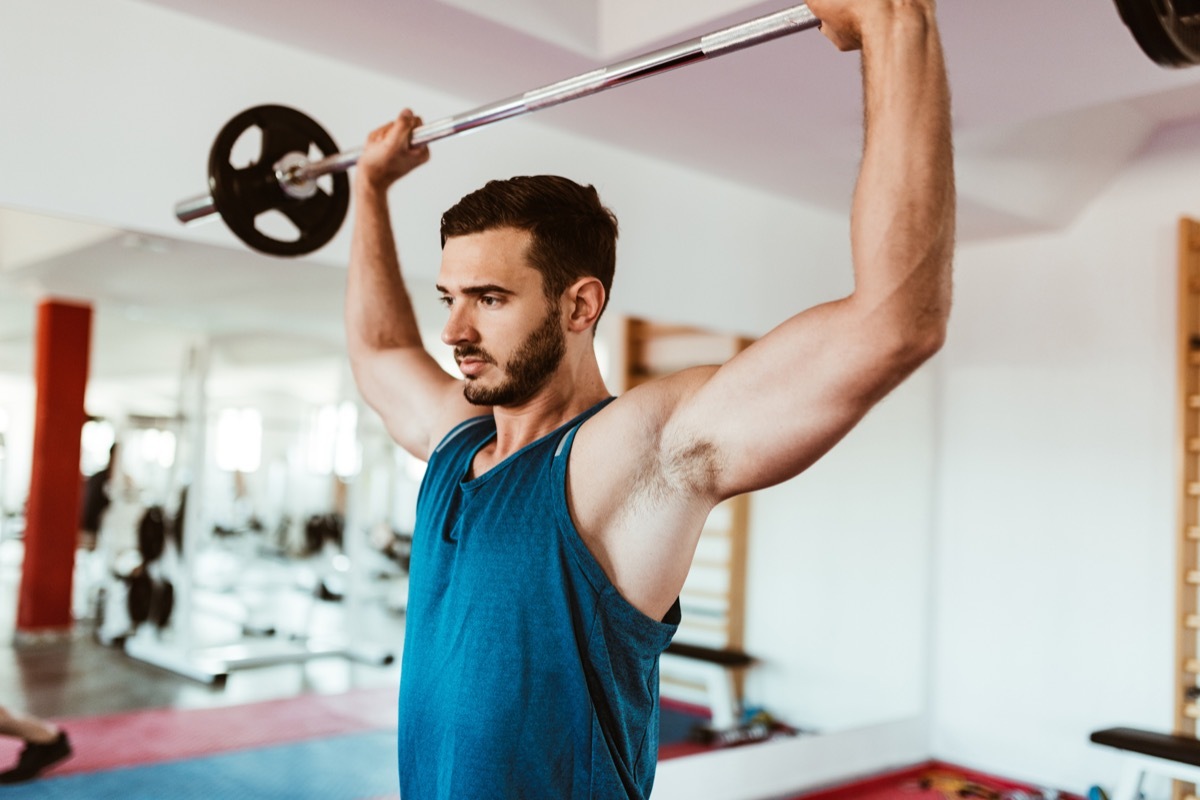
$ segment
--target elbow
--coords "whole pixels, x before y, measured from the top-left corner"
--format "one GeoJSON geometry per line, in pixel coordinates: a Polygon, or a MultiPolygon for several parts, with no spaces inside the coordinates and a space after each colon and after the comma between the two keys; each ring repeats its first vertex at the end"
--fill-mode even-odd
{"type": "Polygon", "coordinates": [[[895,338],[902,353],[913,362],[914,369],[937,354],[946,342],[951,306],[950,288],[948,280],[935,291],[927,293],[925,301],[894,319],[895,338]]]}
{"type": "Polygon", "coordinates": [[[911,372],[934,357],[946,342],[947,319],[941,319],[933,323],[923,325],[907,333],[901,340],[895,358],[911,372]]]}
{"type": "Polygon", "coordinates": [[[934,320],[929,320],[919,325],[909,326],[892,337],[888,360],[901,372],[906,375],[914,371],[940,351],[945,343],[947,331],[947,321],[944,317],[934,320]]]}
{"type": "Polygon", "coordinates": [[[347,335],[345,342],[345,352],[352,373],[356,381],[360,380],[360,373],[369,353],[368,349],[362,341],[352,335],[347,335]]]}
{"type": "Polygon", "coordinates": [[[947,333],[948,321],[944,317],[935,324],[928,326],[912,345],[922,363],[937,354],[945,344],[947,333]]]}

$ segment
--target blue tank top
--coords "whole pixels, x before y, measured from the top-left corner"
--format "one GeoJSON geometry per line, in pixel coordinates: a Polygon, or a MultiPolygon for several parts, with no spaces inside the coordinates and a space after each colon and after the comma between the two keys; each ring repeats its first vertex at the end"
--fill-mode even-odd
{"type": "Polygon", "coordinates": [[[679,618],[678,603],[661,623],[644,615],[619,595],[576,531],[565,502],[567,461],[576,431],[605,401],[475,478],[468,479],[474,455],[496,435],[492,416],[469,419],[450,432],[432,453],[417,503],[400,692],[398,746],[402,800],[474,800],[478,798],[646,798],[652,788],[658,749],[659,656],[673,637],[679,618]]]}

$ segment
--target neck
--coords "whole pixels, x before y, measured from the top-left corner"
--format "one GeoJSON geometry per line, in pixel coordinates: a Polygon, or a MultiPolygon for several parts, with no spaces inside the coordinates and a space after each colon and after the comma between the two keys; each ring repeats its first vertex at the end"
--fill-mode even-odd
{"type": "Polygon", "coordinates": [[[570,351],[547,384],[523,404],[493,408],[497,431],[493,456],[495,462],[500,461],[529,444],[541,438],[609,396],[609,392],[603,381],[590,345],[586,352],[574,359],[570,351]]]}

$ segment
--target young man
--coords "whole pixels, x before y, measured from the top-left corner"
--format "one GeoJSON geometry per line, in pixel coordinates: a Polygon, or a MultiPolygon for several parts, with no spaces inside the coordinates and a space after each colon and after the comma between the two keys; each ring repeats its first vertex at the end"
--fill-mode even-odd
{"type": "Polygon", "coordinates": [[[806,469],[850,430],[871,407],[941,346],[950,303],[954,200],[948,90],[932,0],[811,0],[826,36],[842,50],[863,50],[866,139],[852,218],[855,289],[849,297],[800,312],[723,366],[689,370],[639,387],[613,400],[601,379],[592,346],[594,327],[608,299],[617,224],[590,188],[547,176],[495,182],[465,198],[443,217],[443,258],[437,284],[449,314],[441,339],[453,348],[465,381],[449,377],[424,350],[399,270],[386,194],[392,183],[428,159],[427,149],[407,144],[420,119],[408,112],[372,134],[358,163],[356,219],[347,295],[348,347],[358,386],[400,445],[430,463],[418,503],[400,703],[399,757],[402,794],[406,799],[479,797],[644,798],[652,787],[657,747],[658,658],[678,623],[677,599],[709,509],[725,498],[787,480],[806,469]]]}

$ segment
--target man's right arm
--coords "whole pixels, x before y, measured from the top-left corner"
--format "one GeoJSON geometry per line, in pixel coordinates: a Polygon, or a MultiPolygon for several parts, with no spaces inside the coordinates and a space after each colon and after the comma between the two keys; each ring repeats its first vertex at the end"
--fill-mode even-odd
{"type": "Polygon", "coordinates": [[[387,192],[392,183],[428,159],[427,148],[407,145],[411,132],[421,121],[406,110],[397,120],[372,132],[359,160],[354,187],[356,209],[346,292],[345,321],[348,353],[355,380],[365,401],[379,413],[393,439],[415,456],[425,460],[439,437],[458,421],[473,414],[461,395],[461,383],[448,375],[424,349],[413,308],[402,277],[390,219],[387,192]]]}

